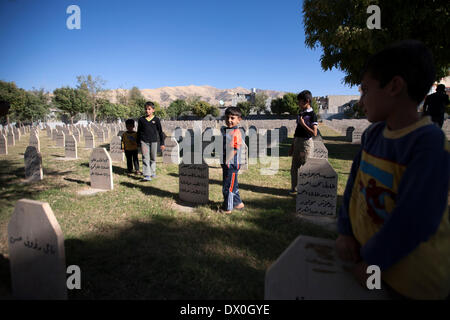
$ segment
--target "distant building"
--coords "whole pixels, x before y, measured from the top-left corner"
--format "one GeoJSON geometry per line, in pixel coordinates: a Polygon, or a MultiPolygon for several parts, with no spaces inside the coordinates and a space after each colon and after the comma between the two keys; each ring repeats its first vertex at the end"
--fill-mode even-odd
{"type": "Polygon", "coordinates": [[[255,102],[256,88],[252,88],[251,93],[245,94],[247,93],[237,93],[235,97],[232,98],[232,106],[238,106],[236,105],[240,102],[250,101],[248,102],[253,103],[255,102]]]}
{"type": "Polygon", "coordinates": [[[359,95],[330,95],[322,97],[314,97],[318,103],[319,107],[319,114],[326,118],[325,115],[329,115],[342,114],[347,107],[352,106],[359,101],[360,97],[359,95]]]}

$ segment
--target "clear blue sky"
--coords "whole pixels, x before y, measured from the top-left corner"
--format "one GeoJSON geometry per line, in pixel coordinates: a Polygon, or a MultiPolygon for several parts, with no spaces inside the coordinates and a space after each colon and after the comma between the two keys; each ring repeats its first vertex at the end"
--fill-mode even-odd
{"type": "Polygon", "coordinates": [[[337,70],[325,72],[320,67],[321,49],[312,50],[305,47],[301,1],[225,0],[130,0],[87,0],[83,1],[47,0],[0,0],[0,39],[2,46],[0,53],[0,80],[13,81],[23,89],[42,88],[50,91],[62,86],[76,86],[76,75],[87,75],[100,76],[107,81],[105,87],[111,89],[122,87],[128,89],[136,85],[141,89],[167,86],[210,85],[219,88],[233,88],[237,86],[295,92],[305,89],[311,90],[314,96],[333,94],[358,94],[357,87],[349,87],[342,84],[344,74],[337,70]],[[81,8],[81,30],[69,30],[65,24],[70,15],[65,11],[73,3],[81,8]]]}

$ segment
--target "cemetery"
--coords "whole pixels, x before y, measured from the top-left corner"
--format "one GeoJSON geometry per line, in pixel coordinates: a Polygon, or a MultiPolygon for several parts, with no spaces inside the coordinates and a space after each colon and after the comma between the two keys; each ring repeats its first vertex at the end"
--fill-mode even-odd
{"type": "MultiPolygon", "coordinates": [[[[126,175],[126,165],[120,145],[120,132],[124,130],[123,124],[97,124],[88,126],[40,127],[18,135],[14,145],[8,143],[9,127],[4,130],[0,153],[1,206],[0,217],[0,297],[10,299],[294,299],[301,297],[308,299],[386,299],[385,292],[369,295],[356,283],[344,292],[329,291],[329,279],[318,276],[306,280],[298,277],[295,268],[305,268],[314,273],[317,268],[292,257],[303,252],[310,262],[317,253],[303,249],[316,245],[326,246],[330,251],[337,236],[336,218],[353,158],[359,150],[359,145],[347,139],[345,126],[362,127],[359,122],[328,125],[321,123],[319,129],[321,136],[314,138],[314,149],[306,165],[299,170],[298,194],[294,197],[289,194],[291,156],[287,156],[295,127],[291,120],[251,121],[242,120],[241,126],[245,144],[245,166],[239,175],[240,193],[247,209],[226,215],[219,212],[222,201],[222,173],[218,155],[221,121],[162,121],[167,149],[157,156],[157,178],[149,182],[136,175],[126,175]],[[67,290],[60,285],[67,277],[65,267],[76,266],[81,269],[81,290],[67,290]],[[29,268],[22,265],[31,259],[37,263],[30,276],[52,284],[45,286],[21,276],[29,268]],[[37,212],[43,217],[25,218],[31,212],[37,212]],[[201,150],[191,145],[193,141],[200,141],[201,150]],[[24,218],[31,223],[23,226],[24,218]],[[27,280],[35,283],[28,287],[27,280]],[[50,276],[46,270],[54,270],[50,276]]],[[[350,276],[339,262],[331,270],[339,269],[336,284],[350,276]]]]}

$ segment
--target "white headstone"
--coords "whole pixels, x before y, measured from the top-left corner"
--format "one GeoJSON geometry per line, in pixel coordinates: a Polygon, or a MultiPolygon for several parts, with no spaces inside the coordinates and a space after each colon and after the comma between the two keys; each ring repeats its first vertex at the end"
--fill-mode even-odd
{"type": "Polygon", "coordinates": [[[14,146],[15,144],[15,135],[13,131],[14,130],[9,130],[7,136],[7,145],[10,146],[14,146]]]}
{"type": "Polygon", "coordinates": [[[7,155],[8,153],[8,146],[6,137],[2,134],[0,134],[0,155],[7,155]]]}
{"type": "Polygon", "coordinates": [[[8,226],[8,240],[12,290],[15,298],[24,299],[67,299],[66,274],[64,243],[63,233],[48,203],[22,199],[17,202],[8,226]]]}
{"type": "Polygon", "coordinates": [[[32,132],[33,133],[30,133],[29,145],[32,146],[34,146],[36,148],[37,152],[40,152],[40,141],[39,137],[32,132]]]}
{"type": "Polygon", "coordinates": [[[321,140],[314,140],[313,143],[313,149],[311,153],[310,151],[310,158],[328,159],[328,151],[326,147],[321,140]]]}
{"type": "Polygon", "coordinates": [[[299,236],[279,257],[269,268],[266,273],[265,282],[265,300],[353,300],[390,299],[388,293],[382,288],[379,290],[370,290],[363,287],[358,283],[350,271],[354,265],[350,263],[340,260],[336,253],[334,240],[328,239],[315,238],[306,236],[299,236]]]}
{"type": "Polygon", "coordinates": [[[95,148],[95,139],[94,135],[91,130],[86,130],[85,133],[84,137],[85,139],[85,148],[95,148]]]}
{"type": "Polygon", "coordinates": [[[90,164],[90,172],[91,188],[97,189],[108,190],[113,190],[112,162],[110,156],[105,148],[94,148],[90,157],[89,166],[90,164]]]}
{"type": "Polygon", "coordinates": [[[305,165],[301,166],[298,172],[297,200],[296,203],[296,212],[304,215],[325,216],[336,216],[337,186],[337,175],[335,171],[331,166],[326,159],[319,159],[309,158],[305,165]]]}
{"type": "Polygon", "coordinates": [[[61,147],[64,148],[65,146],[65,134],[62,130],[57,132],[56,143],[57,147],[61,147]]]}
{"type": "Polygon", "coordinates": [[[203,204],[208,203],[209,199],[209,169],[207,165],[201,164],[179,164],[179,196],[181,200],[192,203],[199,204],[203,204]]]}
{"type": "Polygon", "coordinates": [[[163,152],[163,163],[170,164],[179,164],[180,162],[180,155],[179,157],[180,152],[178,143],[174,137],[172,137],[168,136],[164,141],[165,149],[163,152]]]}
{"type": "Polygon", "coordinates": [[[122,140],[120,136],[113,136],[110,143],[110,154],[112,161],[122,162],[124,159],[124,152],[122,149],[122,140]]]}
{"type": "Polygon", "coordinates": [[[37,152],[36,148],[32,146],[27,146],[24,156],[25,168],[25,177],[28,182],[39,181],[43,179],[42,160],[41,153],[37,152]]]}
{"type": "Polygon", "coordinates": [[[68,135],[65,139],[65,157],[68,158],[73,159],[77,159],[77,142],[74,136],[72,135],[68,135]]]}

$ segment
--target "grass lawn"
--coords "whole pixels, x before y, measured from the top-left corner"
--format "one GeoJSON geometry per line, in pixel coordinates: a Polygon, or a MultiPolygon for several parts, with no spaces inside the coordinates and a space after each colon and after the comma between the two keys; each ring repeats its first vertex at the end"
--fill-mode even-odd
{"type": "MultiPolygon", "coordinates": [[[[25,135],[14,147],[9,147],[9,155],[0,156],[0,298],[7,298],[11,296],[7,236],[7,226],[17,200],[27,198],[49,203],[62,229],[65,240],[66,265],[78,265],[81,269],[81,290],[69,290],[69,299],[263,299],[265,271],[298,235],[336,238],[336,234],[297,219],[295,213],[295,198],[288,195],[290,184],[290,159],[287,155],[292,138],[281,146],[279,168],[275,175],[260,175],[260,168],[270,165],[255,165],[239,176],[240,194],[246,206],[246,211],[226,215],[219,213],[218,209],[223,199],[221,188],[221,168],[210,168],[210,204],[197,207],[194,211],[182,211],[178,205],[178,165],[165,165],[158,156],[157,169],[158,178],[150,182],[142,182],[139,177],[126,175],[126,162],[113,163],[114,190],[90,196],[78,196],[76,192],[89,187],[89,150],[84,148],[84,140],[79,144],[77,161],[63,161],[64,149],[56,147],[43,130],[40,137],[43,158],[44,180],[33,184],[24,184],[24,165],[23,156],[30,134],[25,135]]],[[[338,174],[338,208],[341,202],[352,160],[360,147],[348,143],[334,131],[324,126],[319,126],[329,153],[329,161],[338,174]]]]}

